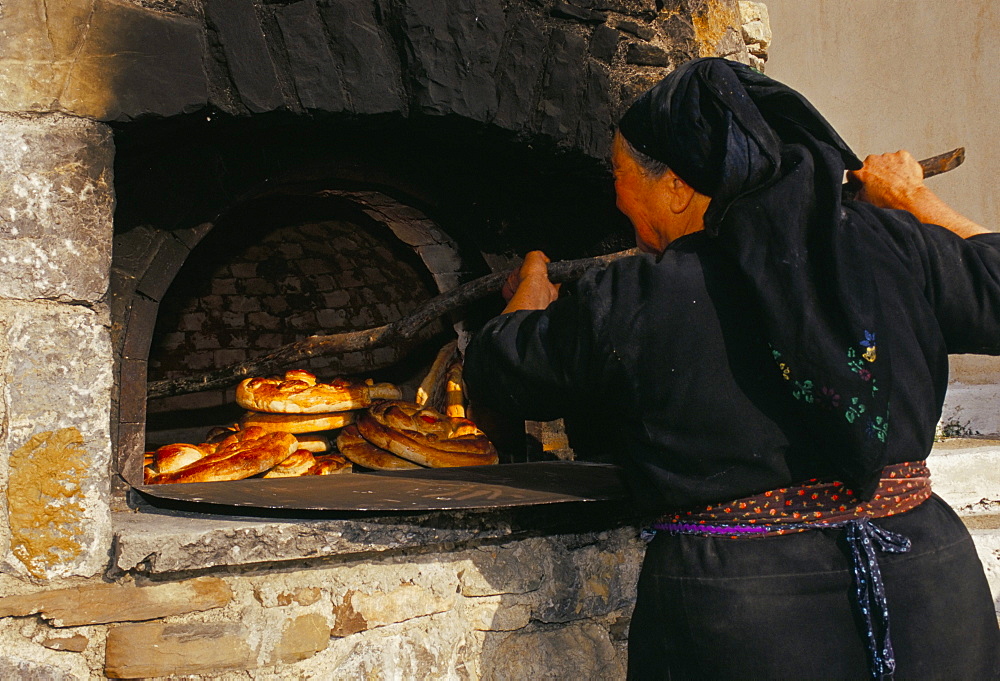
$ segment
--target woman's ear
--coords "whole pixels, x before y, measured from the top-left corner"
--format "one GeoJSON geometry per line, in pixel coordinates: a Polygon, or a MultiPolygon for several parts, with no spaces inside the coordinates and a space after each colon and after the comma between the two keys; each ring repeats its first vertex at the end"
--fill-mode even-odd
{"type": "Polygon", "coordinates": [[[661,178],[668,197],[668,207],[673,213],[678,214],[684,213],[690,205],[696,193],[694,189],[672,171],[668,170],[666,174],[661,178]]]}

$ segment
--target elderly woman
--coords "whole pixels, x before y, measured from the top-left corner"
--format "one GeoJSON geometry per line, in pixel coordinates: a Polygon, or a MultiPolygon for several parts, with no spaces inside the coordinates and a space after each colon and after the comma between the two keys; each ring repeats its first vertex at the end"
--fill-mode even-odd
{"type": "Polygon", "coordinates": [[[480,403],[536,420],[590,412],[597,403],[617,439],[619,459],[640,506],[659,516],[643,567],[629,637],[629,673],[632,678],[779,679],[855,678],[996,679],[1000,634],[985,577],[967,530],[946,504],[932,494],[925,459],[931,448],[947,384],[947,353],[1000,353],[1000,237],[959,216],[923,186],[921,169],[906,152],[859,160],[816,110],[796,92],[738,63],[705,58],[685,64],[640,98],[626,113],[614,141],[613,160],[618,206],[631,219],[642,255],[624,259],[580,281],[571,295],[563,295],[547,280],[544,254],[532,252],[510,282],[512,294],[505,312],[485,325],[467,350],[466,375],[472,397],[480,403]],[[857,202],[843,197],[845,169],[862,188],[857,202]]]}

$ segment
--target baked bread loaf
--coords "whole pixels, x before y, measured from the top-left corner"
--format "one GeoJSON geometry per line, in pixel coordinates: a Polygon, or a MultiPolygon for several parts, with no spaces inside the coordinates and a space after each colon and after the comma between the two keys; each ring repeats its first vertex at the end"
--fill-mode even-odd
{"type": "Polygon", "coordinates": [[[445,397],[445,414],[450,417],[465,418],[466,414],[464,399],[464,386],[462,377],[463,371],[463,366],[461,360],[456,360],[449,367],[446,374],[445,397]]]}
{"type": "Polygon", "coordinates": [[[149,465],[154,474],[174,472],[196,462],[213,453],[216,449],[216,444],[206,443],[199,445],[179,443],[162,446],[153,453],[152,461],[149,465]]]}
{"type": "Polygon", "coordinates": [[[421,406],[426,406],[434,403],[441,390],[442,379],[449,364],[457,349],[457,340],[452,340],[439,351],[427,374],[416,391],[415,403],[421,406]]]}
{"type": "Polygon", "coordinates": [[[310,434],[301,434],[296,436],[300,449],[306,450],[315,454],[327,452],[331,449],[331,439],[324,434],[318,433],[312,433],[310,434]]]}
{"type": "Polygon", "coordinates": [[[353,469],[351,462],[340,454],[333,453],[315,456],[315,464],[305,475],[328,475],[346,473],[351,473],[353,469]]]}
{"type": "Polygon", "coordinates": [[[352,462],[365,468],[375,470],[402,470],[423,468],[421,466],[374,445],[361,436],[356,425],[350,425],[341,430],[336,442],[337,448],[341,454],[352,462]]]}
{"type": "Polygon", "coordinates": [[[366,408],[378,399],[399,399],[401,393],[397,387],[388,383],[376,384],[372,381],[356,382],[341,378],[335,379],[329,383],[318,383],[314,374],[303,370],[287,371],[284,378],[250,378],[242,381],[236,389],[236,400],[239,405],[250,410],[274,413],[310,414],[348,411],[366,408]]]}
{"type": "Polygon", "coordinates": [[[262,478],[276,478],[299,477],[307,474],[316,463],[316,459],[310,451],[301,448],[293,452],[290,456],[267,471],[263,474],[262,478]]]}
{"type": "Polygon", "coordinates": [[[269,470],[289,457],[298,447],[295,436],[288,433],[267,433],[258,428],[249,428],[237,432],[216,445],[198,445],[198,449],[207,449],[214,446],[214,450],[197,460],[179,469],[164,473],[157,468],[146,482],[152,484],[220,481],[244,479],[269,470]]]}
{"type": "Polygon", "coordinates": [[[239,423],[242,428],[257,426],[268,432],[287,432],[297,434],[339,429],[355,421],[355,412],[348,411],[344,412],[323,414],[283,414],[252,412],[247,412],[239,423]]]}
{"type": "Polygon", "coordinates": [[[394,400],[379,403],[368,410],[358,421],[358,429],[361,435],[371,443],[396,455],[423,466],[440,467],[485,465],[498,463],[497,452],[486,436],[469,419],[448,417],[434,410],[422,408],[414,403],[394,400]]]}

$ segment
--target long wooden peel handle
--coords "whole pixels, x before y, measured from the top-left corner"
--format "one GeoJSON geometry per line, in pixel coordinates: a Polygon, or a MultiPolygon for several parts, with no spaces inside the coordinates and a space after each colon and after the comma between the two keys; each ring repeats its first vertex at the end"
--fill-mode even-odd
{"type": "MultiPolygon", "coordinates": [[[[505,271],[493,273],[458,286],[426,302],[412,313],[387,325],[364,330],[328,335],[313,336],[281,347],[266,355],[197,375],[181,378],[160,380],[147,383],[147,397],[162,397],[229,387],[246,377],[267,375],[313,357],[367,350],[387,346],[403,347],[415,340],[419,331],[433,321],[489,294],[499,292],[509,273],[505,271]]],[[[550,281],[561,283],[578,278],[589,269],[607,265],[617,259],[636,254],[635,248],[625,251],[589,258],[551,263],[548,267],[550,281]]],[[[384,367],[374,365],[371,370],[384,367]]]]}
{"type": "Polygon", "coordinates": [[[959,147],[948,152],[929,158],[919,161],[923,170],[924,178],[932,177],[954,169],[963,163],[965,159],[965,147],[959,147]]]}

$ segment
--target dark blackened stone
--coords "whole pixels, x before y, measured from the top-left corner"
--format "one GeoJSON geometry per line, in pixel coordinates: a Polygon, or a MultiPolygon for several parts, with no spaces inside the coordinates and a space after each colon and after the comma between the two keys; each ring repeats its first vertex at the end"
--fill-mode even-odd
{"type": "Polygon", "coordinates": [[[453,113],[482,121],[493,119],[497,109],[497,94],[493,74],[499,60],[505,25],[505,19],[501,3],[490,0],[410,0],[400,4],[399,10],[410,88],[415,107],[426,113],[441,114],[453,113]]]}
{"type": "Polygon", "coordinates": [[[494,122],[501,127],[513,130],[521,130],[527,127],[535,111],[537,89],[541,78],[547,41],[545,34],[532,22],[528,15],[519,15],[509,33],[508,43],[500,59],[496,75],[497,97],[497,112],[494,122]]]}
{"type": "Polygon", "coordinates": [[[678,15],[674,15],[660,22],[660,27],[675,49],[690,51],[694,52],[695,32],[690,16],[678,15]]]}
{"type": "Polygon", "coordinates": [[[561,142],[574,143],[576,131],[581,122],[581,117],[590,113],[583,111],[581,93],[586,88],[586,43],[583,37],[574,32],[554,29],[551,34],[549,44],[549,57],[546,67],[540,104],[540,119],[537,127],[538,131],[561,142]]]}
{"type": "Polygon", "coordinates": [[[570,19],[587,23],[599,24],[605,22],[607,18],[605,14],[601,12],[584,8],[565,2],[560,1],[555,4],[550,12],[551,16],[558,18],[570,19]]]}
{"type": "Polygon", "coordinates": [[[667,67],[671,65],[670,55],[662,49],[652,45],[641,43],[630,43],[627,48],[626,55],[626,62],[630,64],[646,66],[667,67]]]}
{"type": "Polygon", "coordinates": [[[374,15],[374,3],[369,0],[330,0],[320,5],[320,14],[331,38],[330,49],[339,66],[351,107],[354,112],[367,114],[401,111],[406,109],[400,70],[392,44],[383,26],[379,24],[374,15]]]}
{"type": "Polygon", "coordinates": [[[612,11],[617,13],[649,19],[655,17],[658,11],[656,0],[594,0],[593,8],[599,10],[612,11]]]}
{"type": "Polygon", "coordinates": [[[592,56],[605,62],[610,63],[616,52],[621,33],[614,29],[603,25],[595,28],[592,34],[590,42],[590,52],[592,56]]]}
{"type": "Polygon", "coordinates": [[[624,31],[649,42],[655,35],[655,30],[647,25],[643,25],[633,21],[620,21],[615,25],[619,30],[624,31]]]}
{"type": "Polygon", "coordinates": [[[646,73],[642,74],[637,74],[627,82],[623,84],[621,92],[621,100],[622,114],[637,98],[659,82],[662,78],[664,74],[653,74],[646,73]]]}
{"type": "Polygon", "coordinates": [[[315,2],[307,1],[278,7],[275,12],[275,17],[281,32],[288,57],[292,77],[300,103],[305,109],[320,109],[330,111],[340,111],[349,108],[334,58],[330,50],[315,2]]]}
{"type": "Polygon", "coordinates": [[[272,111],[281,107],[284,103],[274,65],[252,3],[248,3],[243,0],[212,0],[205,7],[208,18],[217,31],[233,83],[243,104],[252,112],[272,111]]]}
{"type": "Polygon", "coordinates": [[[609,69],[603,64],[591,62],[587,66],[586,86],[581,94],[582,101],[580,122],[578,127],[577,146],[589,155],[600,158],[609,157],[612,135],[612,118],[610,96],[610,84],[609,69]]]}
{"type": "Polygon", "coordinates": [[[208,78],[202,62],[205,38],[203,22],[143,10],[132,6],[107,2],[100,3],[92,15],[89,37],[81,46],[81,51],[75,58],[81,63],[104,63],[113,55],[114,83],[113,96],[106,104],[102,120],[122,120],[148,114],[167,116],[194,111],[206,105],[208,98],[208,78]]]}

